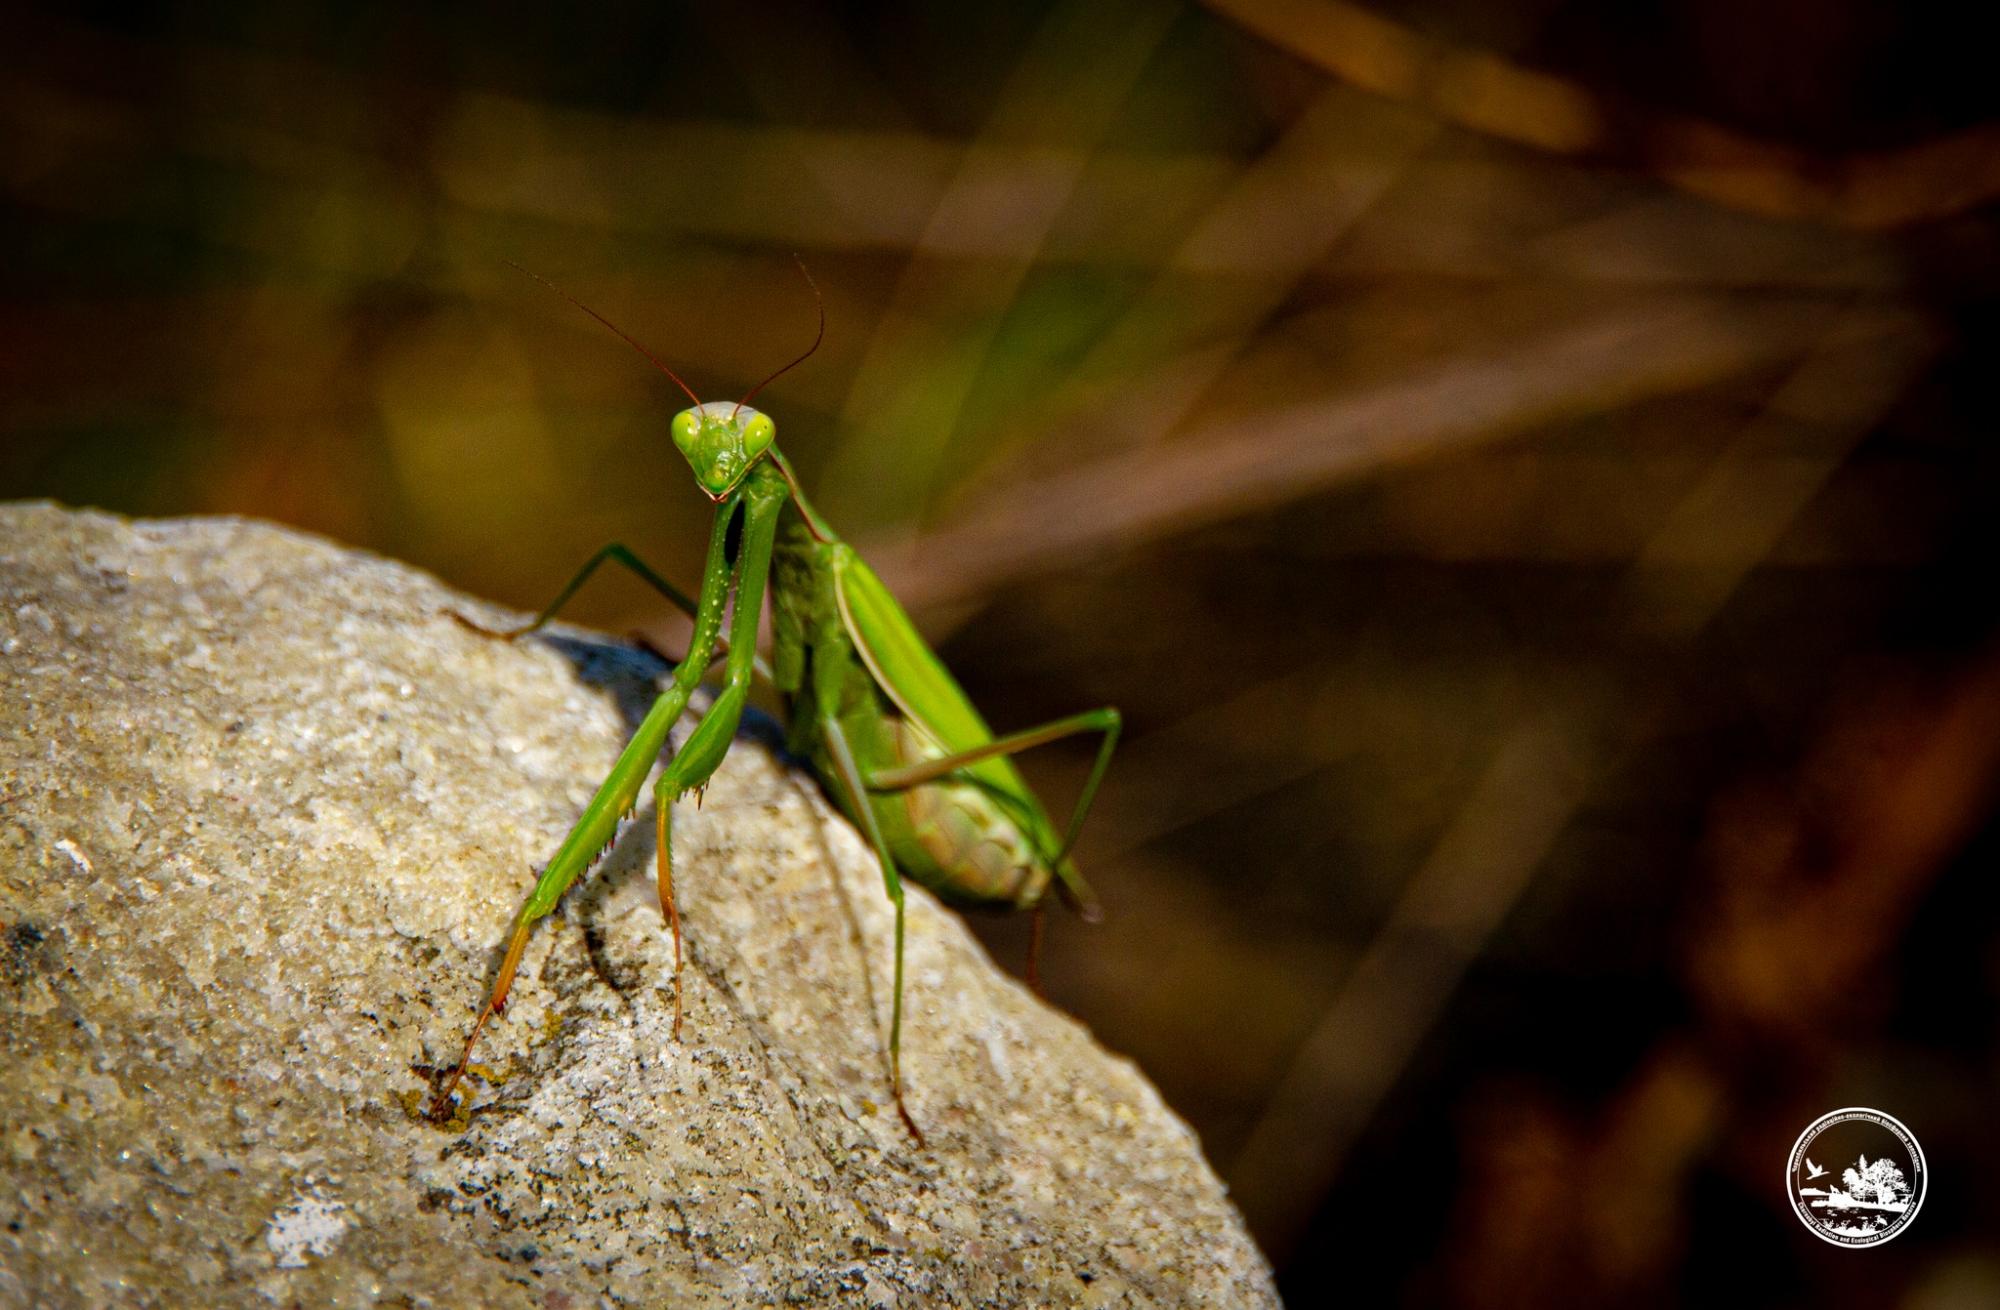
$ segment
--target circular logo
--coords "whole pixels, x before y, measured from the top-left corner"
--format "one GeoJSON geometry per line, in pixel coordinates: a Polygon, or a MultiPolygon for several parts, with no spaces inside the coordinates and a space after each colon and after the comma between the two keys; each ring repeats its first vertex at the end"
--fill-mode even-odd
{"type": "Polygon", "coordinates": [[[1921,1147],[1907,1127],[1890,1115],[1864,1107],[1849,1107],[1822,1115],[1801,1134],[1791,1152],[1786,1183],[1795,1213],[1810,1231],[1825,1241],[1841,1246],[1864,1247],[1883,1243],[1901,1232],[1915,1218],[1927,1188],[1927,1169],[1921,1147]]]}

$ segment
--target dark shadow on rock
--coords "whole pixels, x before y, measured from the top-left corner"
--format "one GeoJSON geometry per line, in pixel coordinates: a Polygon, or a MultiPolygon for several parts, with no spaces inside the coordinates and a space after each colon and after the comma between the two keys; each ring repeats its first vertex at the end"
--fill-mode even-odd
{"type": "Polygon", "coordinates": [[[588,639],[563,633],[543,631],[531,638],[562,656],[573,666],[580,681],[612,694],[629,731],[637,727],[663,688],[674,667],[651,652],[628,645],[588,639]]]}
{"type": "MultiPolygon", "coordinates": [[[[612,694],[628,732],[635,730],[665,687],[676,665],[644,647],[588,639],[564,633],[543,631],[533,637],[570,662],[581,682],[612,694]]],[[[786,751],[786,734],[783,724],[753,705],[746,708],[735,736],[765,746],[791,765],[805,765],[786,751]]],[[[712,683],[705,682],[690,699],[690,712],[703,714],[714,695],[712,683]]]]}

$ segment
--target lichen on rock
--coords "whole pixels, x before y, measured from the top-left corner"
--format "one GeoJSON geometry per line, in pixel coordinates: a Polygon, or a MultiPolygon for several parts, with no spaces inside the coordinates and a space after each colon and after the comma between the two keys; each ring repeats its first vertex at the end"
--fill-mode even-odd
{"type": "Polygon", "coordinates": [[[910,1102],[929,1139],[920,1149],[885,1105],[889,913],[872,856],[811,780],[747,732],[703,800],[676,811],[676,865],[689,951],[684,1039],[673,1041],[672,953],[653,890],[650,797],[611,853],[536,933],[506,1017],[488,1030],[472,1112],[447,1132],[422,1119],[423,1067],[454,1058],[519,898],[605,772],[662,669],[648,657],[574,633],[506,645],[469,634],[444,612],[478,607],[415,570],[268,525],[224,519],[140,522],[28,504],[0,508],[0,1125],[9,1185],[0,1196],[0,1303],[30,1305],[1271,1305],[1271,1277],[1191,1136],[1136,1070],[993,968],[956,918],[913,891],[905,1052],[910,1102]]]}

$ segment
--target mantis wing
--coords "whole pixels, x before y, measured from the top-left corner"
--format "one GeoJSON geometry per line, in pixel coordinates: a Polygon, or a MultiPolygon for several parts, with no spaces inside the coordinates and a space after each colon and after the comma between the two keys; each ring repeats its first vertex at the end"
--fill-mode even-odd
{"type": "MultiPolygon", "coordinates": [[[[928,731],[949,754],[964,751],[992,742],[993,734],[967,696],[929,646],[879,576],[850,549],[842,549],[834,560],[835,590],[844,626],[875,682],[905,716],[928,731]]],[[[1017,770],[1003,755],[965,765],[962,772],[1011,800],[1031,817],[1037,840],[1053,852],[1058,841],[1052,825],[1017,770]]]]}

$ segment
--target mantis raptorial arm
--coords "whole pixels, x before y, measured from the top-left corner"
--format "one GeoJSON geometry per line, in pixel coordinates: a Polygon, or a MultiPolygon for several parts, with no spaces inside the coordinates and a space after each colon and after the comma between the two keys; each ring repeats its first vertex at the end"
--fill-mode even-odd
{"type": "Polygon", "coordinates": [[[730,646],[723,686],[692,734],[671,759],[655,786],[658,891],[662,908],[672,930],[675,952],[675,1037],[679,1036],[684,1006],[682,981],[683,949],[679,917],[673,893],[672,852],[672,811],[674,802],[686,792],[704,787],[726,754],[737,730],[755,671],[754,649],[781,499],[746,496],[745,524],[737,571],[730,646]]]}
{"type": "Polygon", "coordinates": [[[564,892],[614,838],[619,821],[630,812],[647,775],[708,664],[719,635],[731,581],[725,554],[728,526],[740,497],[732,497],[716,510],[690,649],[667,690],[659,696],[593,798],[517,912],[506,953],[487,1000],[468,1037],[460,1063],[435,1092],[430,1109],[433,1118],[446,1118],[451,1097],[470,1062],[478,1037],[489,1020],[504,1010],[506,999],[534,924],[553,910],[564,892]]]}

